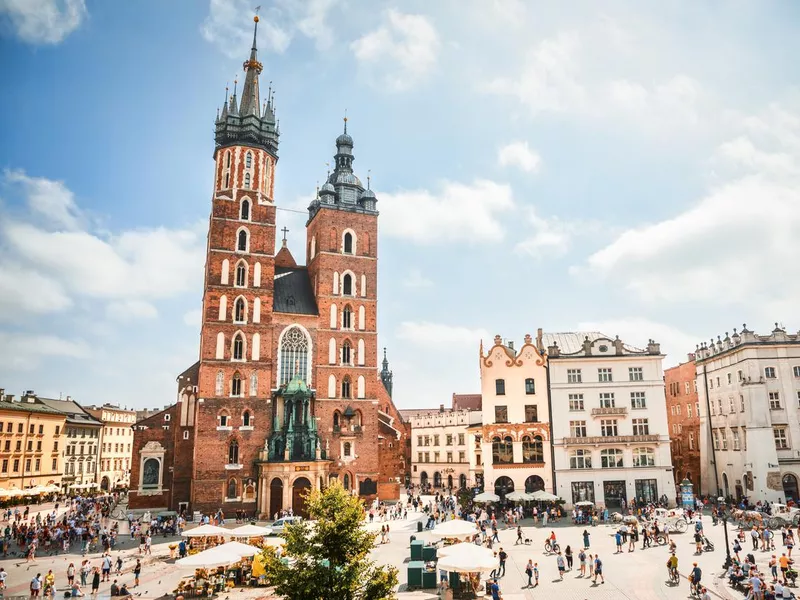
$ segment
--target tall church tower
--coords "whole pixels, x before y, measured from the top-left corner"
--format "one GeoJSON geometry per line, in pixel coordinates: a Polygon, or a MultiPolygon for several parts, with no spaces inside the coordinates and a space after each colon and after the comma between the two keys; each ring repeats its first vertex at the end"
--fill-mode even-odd
{"type": "Polygon", "coordinates": [[[257,57],[256,39],[258,20],[256,15],[253,42],[249,58],[243,65],[245,76],[240,99],[235,86],[233,95],[227,99],[215,122],[215,174],[206,258],[198,386],[200,409],[197,425],[192,498],[194,506],[219,501],[223,493],[234,498],[255,497],[255,461],[264,436],[253,433],[254,422],[269,423],[267,408],[273,364],[271,332],[276,212],[273,197],[275,169],[278,158],[278,131],[271,98],[267,98],[262,111],[259,96],[259,76],[263,68],[257,57]],[[226,469],[235,471],[237,489],[231,495],[220,489],[222,455],[227,458],[226,469]]]}

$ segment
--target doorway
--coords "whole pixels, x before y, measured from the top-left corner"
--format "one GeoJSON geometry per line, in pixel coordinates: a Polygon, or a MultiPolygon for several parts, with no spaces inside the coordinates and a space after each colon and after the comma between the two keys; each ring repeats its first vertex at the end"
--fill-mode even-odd
{"type": "Polygon", "coordinates": [[[525,481],[525,493],[532,493],[536,491],[543,491],[545,488],[545,482],[540,476],[536,475],[530,475],[525,481]]]}
{"type": "Polygon", "coordinates": [[[281,479],[276,477],[270,482],[270,499],[269,518],[276,518],[275,515],[281,516],[279,514],[283,508],[283,483],[281,479]]]}
{"type": "Polygon", "coordinates": [[[627,506],[626,487],[626,482],[624,481],[604,481],[603,484],[605,506],[609,509],[621,509],[624,501],[627,506]]]}
{"type": "Polygon", "coordinates": [[[782,477],[783,490],[786,504],[791,500],[798,502],[798,482],[797,478],[794,474],[788,473],[782,477]]]}
{"type": "Polygon", "coordinates": [[[300,477],[295,480],[292,489],[292,510],[294,515],[303,517],[304,519],[308,519],[307,504],[307,498],[311,488],[311,483],[306,477],[300,477]]]}

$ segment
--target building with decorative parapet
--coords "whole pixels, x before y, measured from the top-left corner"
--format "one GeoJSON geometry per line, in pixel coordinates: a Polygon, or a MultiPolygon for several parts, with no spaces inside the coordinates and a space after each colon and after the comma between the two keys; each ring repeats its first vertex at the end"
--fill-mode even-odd
{"type": "Polygon", "coordinates": [[[698,346],[695,353],[698,396],[700,407],[700,450],[703,457],[702,484],[704,490],[716,490],[720,496],[739,498],[746,497],[752,502],[784,502],[790,499],[798,502],[798,478],[800,474],[800,332],[791,335],[778,323],[768,335],[759,335],[743,326],[741,332],[727,333],[698,346]]]}
{"type": "Polygon", "coordinates": [[[649,339],[646,349],[640,349],[597,332],[544,333],[540,330],[536,344],[543,355],[546,350],[548,364],[556,491],[570,506],[580,501],[589,501],[600,507],[618,510],[635,498],[647,502],[663,499],[674,504],[675,483],[671,459],[662,365],[663,356],[657,343],[649,339]]]}
{"type": "Polygon", "coordinates": [[[482,477],[485,490],[492,491],[501,497],[515,490],[529,492],[544,490],[552,493],[554,485],[547,375],[547,357],[530,335],[525,335],[523,344],[517,351],[512,341],[505,341],[498,334],[492,347],[485,351],[481,342],[479,357],[481,380],[481,426],[470,428],[471,446],[475,448],[474,468],[483,467],[482,477]]]}

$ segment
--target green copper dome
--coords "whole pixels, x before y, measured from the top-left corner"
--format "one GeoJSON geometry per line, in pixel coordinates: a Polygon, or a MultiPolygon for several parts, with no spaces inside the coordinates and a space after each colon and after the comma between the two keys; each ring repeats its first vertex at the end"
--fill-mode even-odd
{"type": "Polygon", "coordinates": [[[294,379],[291,379],[287,386],[285,390],[285,394],[290,395],[300,393],[308,393],[308,388],[305,382],[299,375],[295,375],[294,379]]]}

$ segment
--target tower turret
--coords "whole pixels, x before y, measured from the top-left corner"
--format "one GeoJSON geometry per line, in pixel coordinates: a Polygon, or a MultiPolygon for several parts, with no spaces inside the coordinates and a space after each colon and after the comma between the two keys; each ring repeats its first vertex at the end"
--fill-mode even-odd
{"type": "Polygon", "coordinates": [[[380,373],[381,380],[390,398],[392,397],[393,377],[393,373],[389,369],[389,365],[386,352],[386,348],[384,346],[384,356],[382,364],[382,369],[380,373]]]}

